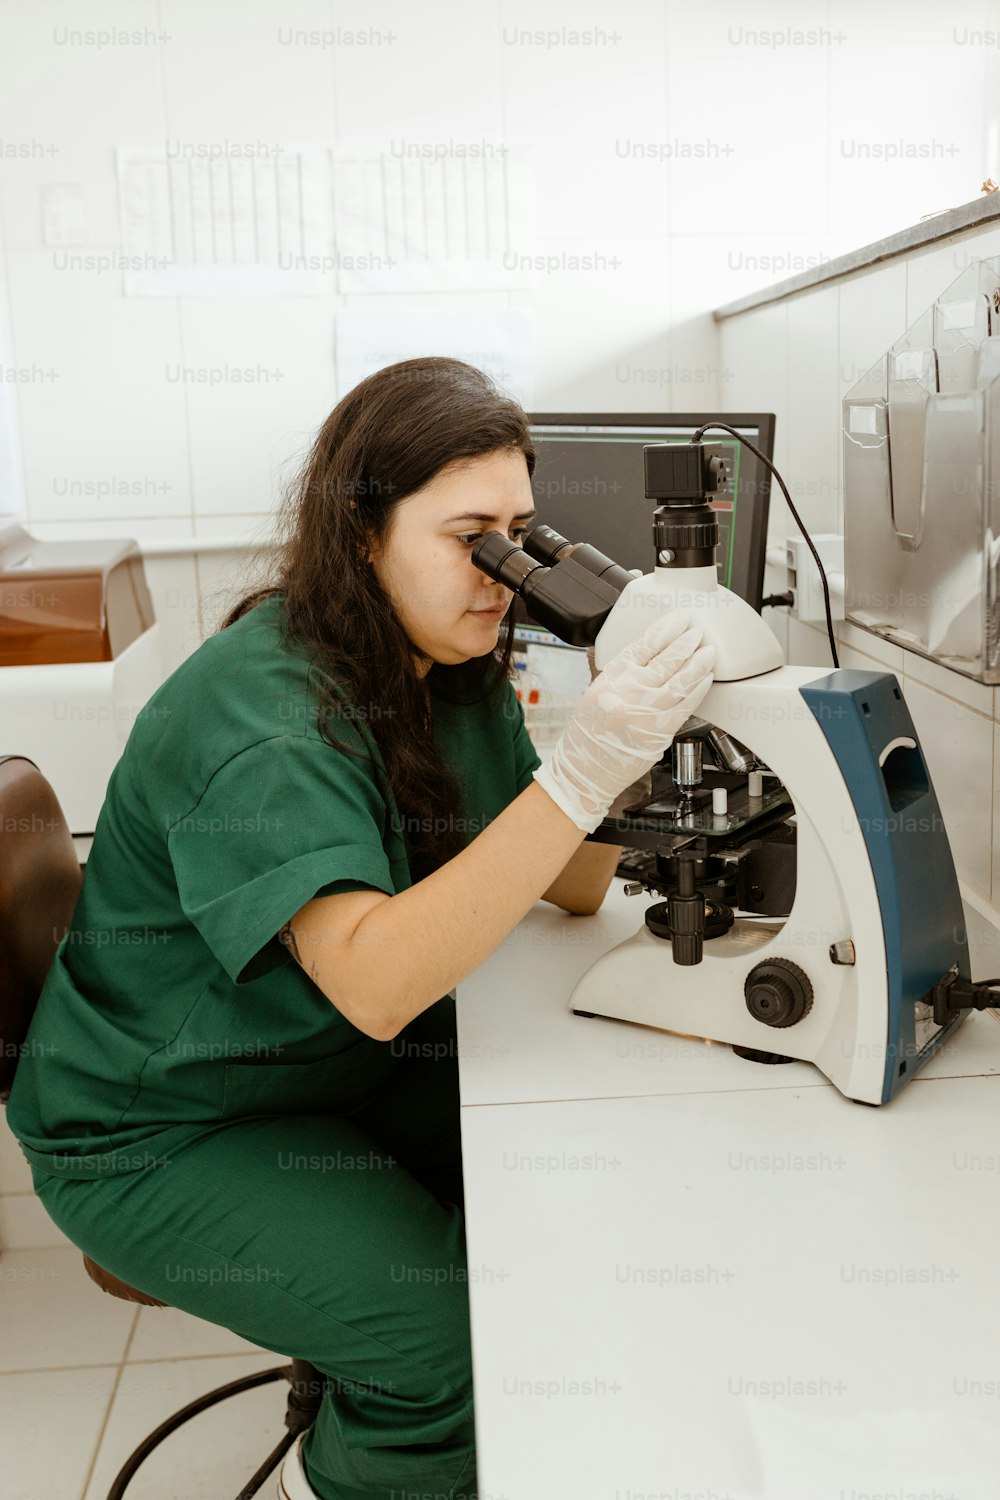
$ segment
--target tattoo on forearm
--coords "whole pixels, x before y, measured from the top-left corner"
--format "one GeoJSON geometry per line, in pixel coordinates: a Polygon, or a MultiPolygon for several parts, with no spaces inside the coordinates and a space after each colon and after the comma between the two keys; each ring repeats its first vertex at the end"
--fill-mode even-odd
{"type": "Polygon", "coordinates": [[[279,936],[279,940],[288,947],[294,959],[300,966],[305,967],[303,960],[299,951],[293,930],[289,921],[280,929],[279,936]]]}
{"type": "Polygon", "coordinates": [[[312,979],[318,984],[318,967],[314,961],[307,965],[301,955],[290,921],[279,930],[278,940],[288,947],[294,959],[302,968],[306,970],[312,979]]]}

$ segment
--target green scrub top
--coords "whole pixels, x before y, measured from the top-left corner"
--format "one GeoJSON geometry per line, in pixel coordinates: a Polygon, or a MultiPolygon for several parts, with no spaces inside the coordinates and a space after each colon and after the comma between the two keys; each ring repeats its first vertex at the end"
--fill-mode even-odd
{"type": "MultiPolygon", "coordinates": [[[[137,1170],[167,1159],[196,1127],[259,1114],[354,1112],[385,1088],[399,1060],[393,1045],[368,1037],[337,1010],[276,938],[283,924],[317,894],[374,888],[392,896],[411,885],[399,811],[384,791],[385,769],[363,717],[348,706],[329,724],[334,737],[365,753],[356,756],[332,747],[316,729],[313,667],[307,654],[279,636],[280,596],[271,596],[200,646],[161,686],[141,711],[110,779],[70,929],[60,942],[21,1056],[8,1108],[8,1121],[36,1171],[84,1178],[137,1170]]],[[[521,706],[509,681],[505,694],[481,705],[432,699],[432,733],[443,759],[459,778],[467,843],[529,785],[540,760],[525,730],[521,706]]]]}

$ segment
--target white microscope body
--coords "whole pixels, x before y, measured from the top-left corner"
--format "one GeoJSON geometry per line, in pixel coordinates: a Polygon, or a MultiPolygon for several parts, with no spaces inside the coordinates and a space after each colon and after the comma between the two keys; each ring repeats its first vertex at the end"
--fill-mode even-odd
{"type": "MultiPolygon", "coordinates": [[[[718,582],[715,567],[658,568],[626,585],[595,639],[598,669],[668,610],[683,609],[717,651],[714,682],[697,715],[749,748],[769,772],[767,787],[787,792],[795,809],[795,895],[786,917],[735,916],[729,931],[704,940],[700,962],[675,962],[670,939],[644,923],[636,933],[597,961],[573,989],[569,1006],[576,1013],[616,1018],[814,1063],[846,1097],[875,1105],[889,1100],[968,1012],[936,1025],[927,996],[931,987],[967,954],[960,897],[946,834],[906,705],[892,675],[785,666],[781,648],[759,614],[718,582]]],[[[671,837],[676,848],[686,828],[699,826],[725,866],[728,830],[753,825],[753,797],[743,804],[743,815],[679,819],[671,837]]]]}

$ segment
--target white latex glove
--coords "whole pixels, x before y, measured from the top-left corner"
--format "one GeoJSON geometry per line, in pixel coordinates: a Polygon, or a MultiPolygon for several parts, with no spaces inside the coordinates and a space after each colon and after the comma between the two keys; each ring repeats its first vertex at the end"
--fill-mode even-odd
{"type": "Polygon", "coordinates": [[[609,662],[585,692],[566,725],[547,765],[537,768],[533,777],[582,832],[594,832],[617,797],[660,759],[678,729],[700,704],[711,684],[715,657],[714,647],[701,645],[703,634],[700,626],[691,627],[688,614],[678,611],[658,618],[642,637],[630,643],[609,662]]]}
{"type": "MultiPolygon", "coordinates": [[[[622,792],[618,796],[611,805],[606,816],[610,818],[626,817],[626,809],[639,803],[648,801],[652,793],[652,783],[651,770],[646,770],[640,777],[622,792]]],[[[596,665],[594,646],[589,646],[586,651],[592,682],[599,672],[596,665]]],[[[630,569],[631,577],[643,577],[642,569],[630,569]]]]}
{"type": "MultiPolygon", "coordinates": [[[[652,783],[651,770],[646,770],[639,778],[617,796],[609,808],[606,817],[613,818],[622,818],[626,816],[626,810],[633,805],[648,801],[652,794],[652,783]]],[[[596,665],[594,646],[588,646],[586,652],[592,683],[599,674],[596,665]]]]}

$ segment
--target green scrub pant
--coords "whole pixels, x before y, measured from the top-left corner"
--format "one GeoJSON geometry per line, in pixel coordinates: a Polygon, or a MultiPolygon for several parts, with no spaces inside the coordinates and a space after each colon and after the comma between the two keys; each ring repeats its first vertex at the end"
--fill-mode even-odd
{"type": "MultiPolygon", "coordinates": [[[[192,1128],[190,1139],[162,1165],[89,1181],[35,1173],[35,1187],[49,1215],[70,1239],[108,1271],[149,1294],[288,1357],[302,1357],[329,1377],[326,1395],[302,1446],[306,1476],[322,1500],[477,1500],[454,1000],[446,996],[388,1043],[398,1056],[394,1075],[379,1096],[353,1114],[257,1116],[192,1128]]],[[[248,1437],[248,1462],[260,1462],[248,1437]]]]}

